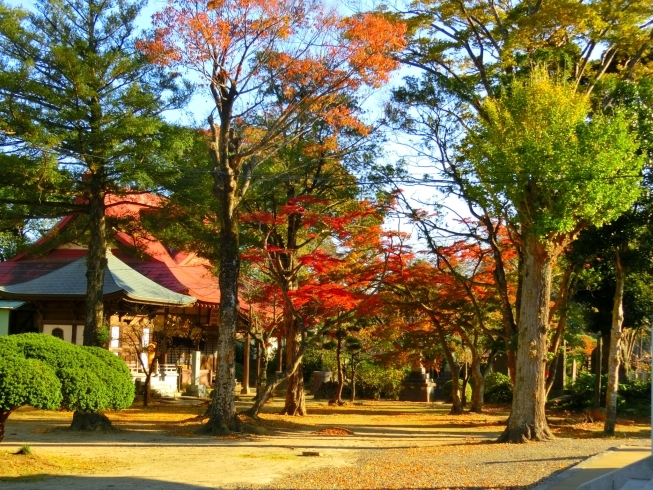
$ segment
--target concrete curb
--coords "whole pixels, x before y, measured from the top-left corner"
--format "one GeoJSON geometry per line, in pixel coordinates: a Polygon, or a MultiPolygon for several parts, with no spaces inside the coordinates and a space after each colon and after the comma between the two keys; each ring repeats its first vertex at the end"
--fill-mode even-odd
{"type": "Polygon", "coordinates": [[[630,480],[649,480],[653,479],[653,455],[619,469],[606,474],[585,483],[578,487],[578,490],[616,490],[620,489],[630,480]]]}
{"type": "Polygon", "coordinates": [[[608,455],[608,453],[618,450],[620,447],[612,447],[583,461],[572,467],[562,471],[550,477],[545,481],[532,488],[532,490],[545,490],[565,480],[582,470],[584,466],[591,463],[596,460],[608,455]]]}
{"type": "MultiPolygon", "coordinates": [[[[588,490],[608,490],[619,489],[626,481],[636,478],[637,471],[646,471],[645,466],[640,469],[638,465],[650,460],[649,466],[652,473],[648,479],[653,479],[653,455],[643,459],[644,460],[637,461],[624,467],[607,473],[587,482],[581,484],[579,489],[588,490]],[[628,476],[620,486],[613,486],[614,482],[623,479],[615,475],[610,480],[610,484],[606,486],[600,486],[584,487],[591,482],[603,479],[613,474],[617,474],[632,466],[638,466],[633,472],[627,472],[628,476]]],[[[612,447],[587,459],[568,469],[556,474],[534,487],[533,490],[545,490],[555,486],[574,476],[581,471],[588,468],[592,468],[594,462],[603,458],[609,458],[611,453],[615,453],[622,449],[636,448],[641,446],[623,445],[624,446],[612,447]]]]}

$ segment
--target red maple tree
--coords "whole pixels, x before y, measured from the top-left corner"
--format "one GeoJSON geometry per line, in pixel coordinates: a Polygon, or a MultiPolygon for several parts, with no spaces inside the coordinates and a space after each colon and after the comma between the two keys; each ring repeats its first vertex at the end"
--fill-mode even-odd
{"type": "Polygon", "coordinates": [[[353,117],[341,101],[340,94],[382,84],[397,65],[391,53],[403,47],[405,27],[373,14],[363,14],[345,18],[316,1],[245,0],[173,0],[159,13],[154,16],[155,37],[139,45],[152,59],[175,70],[194,71],[212,102],[212,110],[208,118],[211,140],[209,148],[216,210],[219,220],[220,255],[218,260],[221,301],[219,320],[220,335],[218,346],[219,362],[209,428],[218,433],[235,429],[237,425],[234,390],[235,379],[234,348],[238,314],[239,246],[239,208],[260,163],[309,130],[315,117],[343,120],[353,117]]]}

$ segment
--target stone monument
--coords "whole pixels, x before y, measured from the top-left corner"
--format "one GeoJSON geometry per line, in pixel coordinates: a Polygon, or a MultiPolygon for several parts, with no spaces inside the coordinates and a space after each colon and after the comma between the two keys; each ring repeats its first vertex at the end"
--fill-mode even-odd
{"type": "Polygon", "coordinates": [[[402,382],[399,400],[404,401],[429,402],[434,401],[435,395],[436,384],[430,380],[430,379],[421,363],[420,359],[411,366],[411,371],[406,378],[402,382]]]}

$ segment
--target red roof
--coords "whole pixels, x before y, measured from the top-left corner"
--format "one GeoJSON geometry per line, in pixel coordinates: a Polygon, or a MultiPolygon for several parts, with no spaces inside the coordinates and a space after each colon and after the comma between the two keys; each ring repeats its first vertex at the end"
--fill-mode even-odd
{"type": "MultiPolygon", "coordinates": [[[[112,249],[113,254],[138,272],[162,286],[176,292],[196,297],[199,303],[205,306],[218,306],[220,297],[217,279],[210,271],[211,264],[193,253],[174,251],[170,250],[151,235],[143,234],[136,237],[123,232],[117,232],[113,236],[121,247],[112,249]],[[130,254],[128,249],[138,249],[138,253],[130,254]]],[[[86,255],[87,250],[58,248],[48,251],[44,256],[30,258],[29,253],[20,254],[6,262],[0,263],[0,285],[12,285],[40,277],[80,258],[86,255]]],[[[159,207],[163,198],[149,194],[136,194],[125,196],[106,196],[106,216],[139,220],[142,212],[159,207]]],[[[56,234],[60,233],[75,217],[67,216],[58,222],[52,231],[38,241],[38,245],[45,245],[56,234]]]]}

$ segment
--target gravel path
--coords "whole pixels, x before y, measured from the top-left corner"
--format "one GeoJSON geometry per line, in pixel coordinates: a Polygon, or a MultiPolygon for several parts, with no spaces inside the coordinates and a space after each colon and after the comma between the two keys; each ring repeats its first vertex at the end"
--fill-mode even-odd
{"type": "Polygon", "coordinates": [[[431,488],[530,488],[557,473],[612,447],[626,445],[646,446],[651,441],[644,439],[571,439],[559,438],[551,442],[522,444],[517,445],[488,443],[446,445],[405,449],[361,450],[354,465],[344,468],[322,469],[318,472],[297,474],[274,481],[272,488],[324,489],[431,488]]]}

